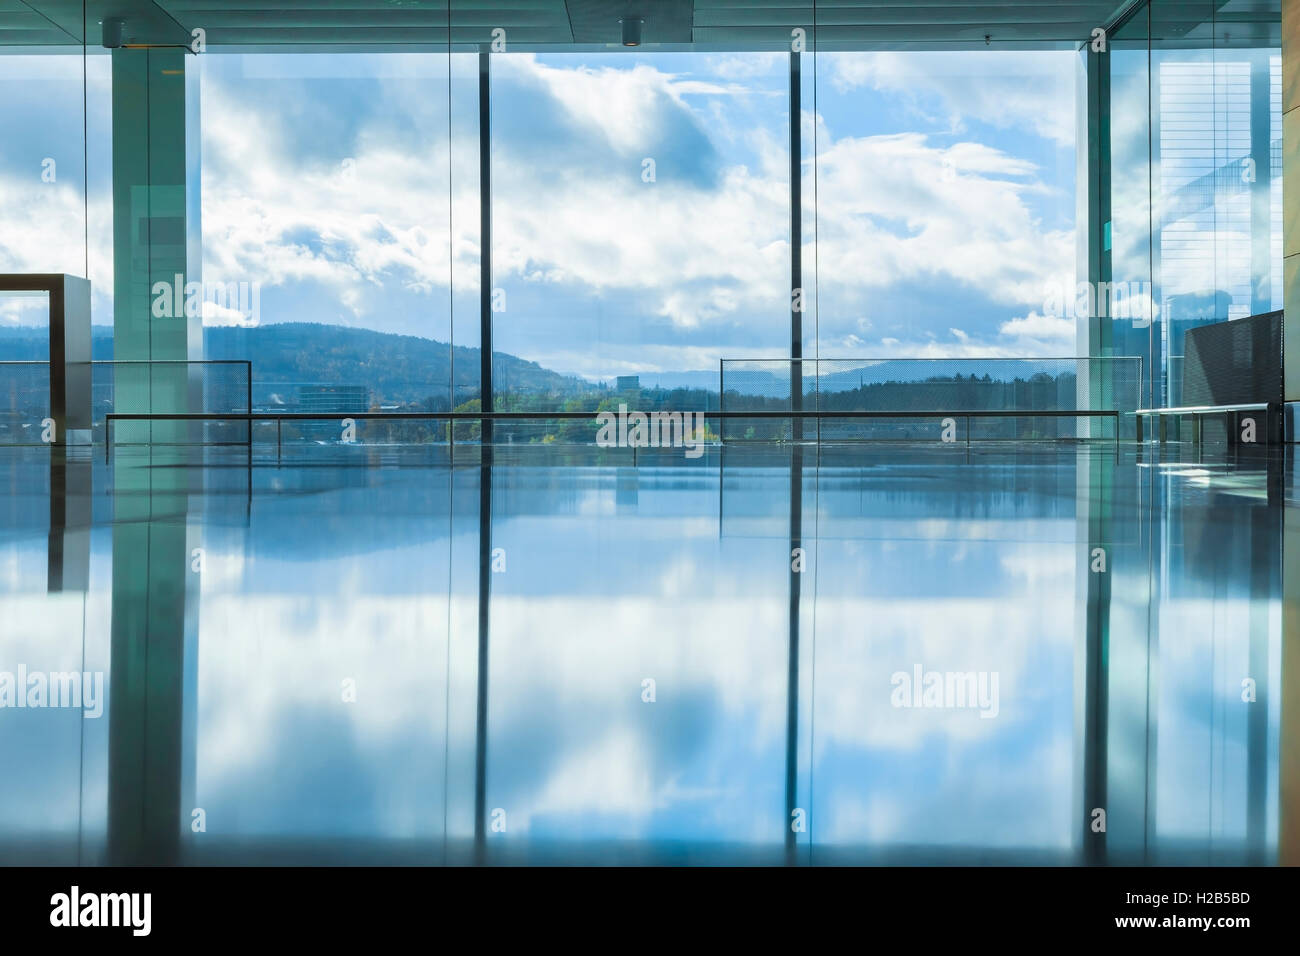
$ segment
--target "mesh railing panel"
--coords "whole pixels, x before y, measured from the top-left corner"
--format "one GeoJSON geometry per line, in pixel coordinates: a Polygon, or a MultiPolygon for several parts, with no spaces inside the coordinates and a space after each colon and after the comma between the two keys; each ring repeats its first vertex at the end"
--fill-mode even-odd
{"type": "MultiPolygon", "coordinates": [[[[794,434],[791,420],[780,415],[793,409],[797,390],[801,409],[831,414],[837,411],[926,411],[960,413],[984,411],[1052,411],[1109,410],[1129,413],[1140,407],[1141,359],[1136,357],[1097,358],[823,359],[723,360],[720,372],[722,410],[772,410],[772,419],[722,421],[724,440],[787,440],[794,434]]],[[[971,432],[983,439],[1008,439],[1114,437],[1112,421],[1066,418],[1033,418],[974,419],[971,432]]],[[[827,440],[876,439],[920,440],[938,436],[942,427],[938,419],[829,419],[804,423],[803,434],[827,440]]],[[[1121,416],[1122,429],[1133,431],[1132,416],[1121,416]]]]}
{"type": "MultiPolygon", "coordinates": [[[[205,412],[242,414],[249,412],[250,365],[245,362],[197,361],[151,362],[145,361],[96,361],[91,363],[92,441],[102,441],[105,415],[114,412],[145,412],[160,408],[205,412]]],[[[0,361],[0,444],[40,444],[41,422],[51,416],[49,363],[0,361]]],[[[247,422],[205,422],[185,427],[186,439],[204,442],[245,442],[247,434],[247,422]]],[[[159,439],[160,423],[123,423],[124,430],[116,441],[159,439]]]]}

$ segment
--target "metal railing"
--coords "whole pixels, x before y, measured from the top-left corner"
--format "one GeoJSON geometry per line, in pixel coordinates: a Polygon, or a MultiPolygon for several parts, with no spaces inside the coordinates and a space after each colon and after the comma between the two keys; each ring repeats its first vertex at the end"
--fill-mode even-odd
{"type": "Polygon", "coordinates": [[[1274,441],[1277,435],[1282,403],[1258,402],[1219,405],[1179,406],[1160,408],[1138,409],[1134,413],[1137,424],[1137,442],[1143,442],[1143,418],[1156,418],[1158,422],[1157,441],[1163,443],[1167,441],[1167,418],[1189,416],[1192,420],[1192,444],[1200,444],[1203,439],[1203,419],[1207,416],[1225,415],[1231,417],[1232,425],[1226,432],[1230,445],[1240,428],[1240,413],[1247,411],[1264,411],[1266,419],[1266,436],[1268,441],[1274,441]]]}
{"type": "MultiPolygon", "coordinates": [[[[119,393],[137,390],[151,396],[154,390],[168,386],[193,387],[202,393],[202,407],[225,413],[247,413],[253,410],[252,363],[248,360],[94,360],[90,362],[90,404],[92,433],[121,403],[119,393]],[[224,382],[208,370],[213,368],[242,370],[224,382]],[[190,373],[197,370],[202,377],[192,382],[190,373]]],[[[0,413],[0,435],[37,423],[50,415],[49,360],[0,360],[0,400],[4,406],[0,413]]],[[[6,442],[0,437],[0,444],[29,444],[6,442]]]]}
{"type": "MultiPolygon", "coordinates": [[[[277,422],[277,459],[281,454],[281,424],[285,421],[443,421],[450,422],[577,420],[595,420],[597,413],[589,411],[567,412],[266,412],[238,413],[110,413],[106,415],[105,458],[109,459],[113,438],[112,423],[134,421],[245,421],[249,423],[248,444],[251,450],[252,423],[257,422],[277,422]]],[[[938,420],[941,424],[947,420],[964,419],[966,424],[965,445],[969,448],[971,440],[970,425],[972,419],[989,418],[1043,418],[1066,417],[1097,419],[1111,419],[1114,424],[1114,443],[1119,448],[1119,412],[1114,410],[1029,411],[1017,410],[914,410],[828,411],[810,410],[788,411],[777,416],[767,410],[726,410],[701,413],[705,419],[767,419],[781,417],[816,420],[901,418],[938,420]]]]}
{"type": "MultiPolygon", "coordinates": [[[[1040,418],[1028,412],[1056,412],[1063,418],[1076,411],[1133,412],[1140,405],[1142,372],[1140,356],[1080,358],[722,359],[719,364],[719,406],[721,410],[764,409],[775,422],[795,410],[833,411],[821,435],[822,440],[860,438],[864,430],[847,424],[856,411],[899,413],[943,409],[950,413],[1020,412],[1000,418],[1040,418]]],[[[1028,435],[1019,425],[1008,423],[993,437],[1022,440],[1044,435],[1028,435]]],[[[1076,426],[1076,435],[1056,433],[1045,437],[1068,438],[1096,437],[1090,427],[1076,426]]],[[[765,439],[789,437],[786,431],[769,427],[765,439]]],[[[911,416],[880,414],[878,418],[906,418],[911,416]]],[[[1081,415],[1073,417],[1086,421],[1097,416],[1081,415]]],[[[898,429],[883,432],[898,438],[898,429]]]]}

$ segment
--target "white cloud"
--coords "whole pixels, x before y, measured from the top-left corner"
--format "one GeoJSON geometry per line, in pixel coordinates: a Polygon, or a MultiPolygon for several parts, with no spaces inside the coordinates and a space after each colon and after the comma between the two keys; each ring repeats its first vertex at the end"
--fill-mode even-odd
{"type": "Polygon", "coordinates": [[[787,66],[789,61],[787,54],[770,52],[768,53],[748,53],[740,55],[721,54],[711,58],[708,63],[708,71],[727,80],[738,81],[771,74],[787,66]]]}
{"type": "MultiPolygon", "coordinates": [[[[94,195],[87,206],[80,186],[62,182],[47,184],[0,173],[0,271],[19,273],[66,273],[85,276],[89,260],[89,277],[92,281],[94,319],[101,322],[109,321],[112,296],[112,271],[111,198],[94,195]],[[87,248],[87,220],[91,225],[87,248]]],[[[48,307],[44,300],[0,298],[0,323],[30,325],[47,321],[48,307]]]]}
{"type": "Polygon", "coordinates": [[[1020,305],[1042,301],[1045,274],[1057,274],[1072,260],[1074,235],[1072,231],[1044,229],[1023,198],[1038,186],[1028,178],[1035,170],[1031,163],[976,143],[945,148],[932,145],[923,133],[902,133],[839,140],[821,154],[818,172],[819,277],[825,310],[828,287],[846,286],[860,295],[866,286],[884,287],[905,280],[941,275],[968,285],[997,304],[1020,305]]]}
{"type": "MultiPolygon", "coordinates": [[[[664,123],[673,111],[695,112],[681,98],[697,86],[643,63],[630,70],[555,67],[528,57],[503,58],[502,74],[552,101],[572,127],[628,158],[629,166],[598,177],[571,177],[532,142],[525,162],[503,145],[494,160],[494,265],[501,279],[566,286],[572,294],[645,294],[651,311],[688,330],[750,315],[779,324],[785,313],[788,186],[777,148],[758,167],[734,166],[722,170],[717,188],[703,188],[672,176],[671,157],[661,157],[657,182],[639,182],[639,159],[654,152],[664,123]]],[[[448,210],[446,144],[430,143],[433,161],[364,137],[349,179],[336,169],[304,168],[281,138],[274,118],[212,81],[205,90],[208,139],[205,215],[205,253],[219,274],[274,284],[298,280],[322,282],[339,292],[400,274],[411,289],[477,288],[476,195],[468,188],[453,192],[455,239],[442,226],[448,210]],[[298,239],[320,237],[311,247],[298,239]]],[[[862,289],[927,274],[946,274],[978,285],[997,301],[1020,304],[1039,301],[1044,264],[1055,264],[1073,236],[1044,232],[1030,215],[1024,196],[1040,187],[1032,163],[975,141],[937,147],[919,132],[824,141],[818,172],[821,276],[862,289]]]]}
{"type": "Polygon", "coordinates": [[[202,321],[204,326],[213,327],[244,327],[254,324],[249,316],[239,310],[210,301],[203,301],[202,306],[202,321]]]}
{"type": "Polygon", "coordinates": [[[1020,127],[1064,146],[1072,146],[1075,139],[1073,62],[1058,52],[1024,52],[994,57],[977,52],[899,52],[821,54],[817,63],[829,72],[831,85],[842,92],[864,87],[908,98],[919,111],[930,105],[940,110],[953,132],[963,132],[971,118],[1002,128],[1020,127]]]}
{"type": "MultiPolygon", "coordinates": [[[[891,336],[882,337],[875,345],[854,335],[839,341],[843,352],[858,358],[980,358],[1067,357],[1076,354],[1074,319],[1049,317],[1032,312],[1026,316],[1001,323],[995,335],[972,335],[957,329],[948,329],[950,338],[939,338],[928,332],[919,337],[903,339],[891,336]]],[[[837,357],[824,348],[821,356],[828,359],[837,357]]]]}
{"type": "Polygon", "coordinates": [[[1063,356],[1073,355],[1075,347],[1076,321],[1065,317],[1044,316],[1032,310],[1028,315],[1005,322],[999,328],[1000,335],[1016,344],[1023,354],[1053,354],[1063,356]]]}
{"type": "MultiPolygon", "coordinates": [[[[708,57],[709,70],[679,73],[643,63],[632,69],[564,68],[527,55],[501,58],[501,76],[549,102],[576,143],[609,150],[629,163],[575,172],[534,138],[513,151],[508,128],[499,129],[494,165],[494,264],[497,284],[511,288],[513,311],[498,315],[498,326],[530,359],[590,375],[714,366],[718,358],[771,353],[785,337],[788,314],[788,171],[783,144],[766,129],[747,129],[721,99],[775,69],[773,57],[708,57]],[[680,175],[683,156],[661,155],[657,182],[640,182],[640,160],[660,147],[669,126],[701,131],[725,157],[713,183],[680,175]],[[526,313],[519,290],[578,313],[595,340],[576,343],[526,333],[553,319],[526,313]],[[753,161],[733,159],[742,143],[753,161]]],[[[388,104],[428,141],[420,150],[394,140],[378,116],[360,115],[349,169],[306,156],[292,129],[275,98],[256,99],[211,69],[204,81],[204,240],[206,276],[325,294],[342,312],[324,317],[410,332],[399,323],[429,324],[409,307],[393,310],[393,294],[428,296],[443,309],[447,288],[474,294],[479,286],[475,144],[458,132],[455,149],[408,79],[370,57],[357,74],[379,76],[388,104]]],[[[833,138],[819,117],[804,117],[818,128],[815,223],[805,229],[805,262],[817,262],[821,340],[855,352],[914,347],[921,353],[1049,348],[1073,335],[1028,311],[1043,302],[1044,276],[1072,273],[1073,233],[1043,226],[1031,202],[1046,189],[1033,162],[969,138],[946,144],[918,132],[833,138]],[[997,337],[961,321],[962,338],[905,322],[874,306],[901,282],[969,290],[972,300],[1009,310],[997,337]],[[881,346],[872,347],[859,318],[872,312],[881,346]]],[[[1030,109],[1008,83],[1056,116],[1061,89],[1028,80],[1069,74],[1058,57],[986,58],[879,55],[823,58],[838,89],[875,88],[897,97],[918,77],[974,117],[1012,120],[1030,109]]],[[[48,259],[50,250],[82,250],[85,216],[80,195],[61,183],[37,193],[32,184],[0,178],[0,202],[7,211],[0,256],[11,269],[70,268],[48,259]]],[[[91,277],[111,275],[108,199],[92,205],[91,277]]],[[[268,310],[263,321],[313,317],[268,310]]]]}

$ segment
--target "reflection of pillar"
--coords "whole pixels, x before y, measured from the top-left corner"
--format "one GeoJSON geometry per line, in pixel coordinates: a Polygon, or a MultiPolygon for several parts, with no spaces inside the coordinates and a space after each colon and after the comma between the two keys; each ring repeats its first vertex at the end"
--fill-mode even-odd
{"type": "MultiPolygon", "coordinates": [[[[786,800],[785,827],[785,843],[786,865],[797,864],[797,836],[792,825],[798,797],[798,730],[801,573],[795,570],[791,559],[789,577],[787,713],[785,787],[786,800]]],[[[792,560],[795,549],[801,548],[802,508],[802,447],[796,444],[792,447],[790,473],[790,505],[789,546],[792,560]]]]}
{"type": "MultiPolygon", "coordinates": [[[[191,549],[186,522],[186,469],[131,466],[119,463],[114,472],[114,500],[108,802],[109,860],[113,865],[168,864],[177,862],[181,829],[182,742],[187,591],[191,584],[191,549]]],[[[169,464],[158,460],[156,451],[150,465],[169,464]]]]}
{"type": "Polygon", "coordinates": [[[89,582],[89,547],[91,520],[91,461],[87,458],[69,461],[65,448],[57,446],[50,450],[50,526],[48,544],[47,590],[50,594],[65,591],[87,591],[89,582]]]}
{"type": "Polygon", "coordinates": [[[1300,508],[1288,505],[1284,510],[1282,570],[1283,580],[1283,625],[1281,658],[1279,752],[1278,863],[1284,865],[1300,865],[1300,508]]]}
{"type": "Polygon", "coordinates": [[[639,495],[639,469],[634,466],[617,468],[616,473],[615,498],[616,514],[636,514],[638,509],[639,495]]]}
{"type": "Polygon", "coordinates": [[[1086,591],[1082,631],[1076,654],[1076,736],[1080,738],[1082,811],[1077,824],[1082,832],[1082,860],[1086,863],[1105,863],[1107,858],[1107,833],[1094,831],[1095,810],[1105,810],[1109,828],[1113,809],[1108,804],[1107,770],[1109,721],[1109,678],[1108,655],[1112,563],[1114,559],[1109,518],[1113,488],[1113,465],[1097,456],[1087,455],[1079,463],[1080,480],[1087,494],[1080,497],[1079,516],[1083,586],[1086,591]],[[1101,549],[1106,564],[1104,571],[1093,570],[1096,549],[1101,549]]]}
{"type": "Polygon", "coordinates": [[[1280,592],[1279,535],[1283,504],[1281,468],[1266,464],[1267,480],[1267,502],[1265,506],[1251,508],[1249,529],[1250,575],[1248,675],[1256,681],[1256,700],[1247,710],[1247,748],[1246,862],[1252,865],[1266,865],[1268,805],[1269,755],[1269,712],[1273,691],[1269,681],[1269,651],[1272,626],[1273,599],[1280,592]]]}
{"type": "MultiPolygon", "coordinates": [[[[486,777],[489,661],[491,554],[492,548],[491,517],[491,463],[485,458],[480,467],[479,508],[478,641],[476,711],[475,802],[475,862],[479,864],[486,862],[486,777]]],[[[489,448],[485,445],[483,449],[486,455],[489,448]]]]}

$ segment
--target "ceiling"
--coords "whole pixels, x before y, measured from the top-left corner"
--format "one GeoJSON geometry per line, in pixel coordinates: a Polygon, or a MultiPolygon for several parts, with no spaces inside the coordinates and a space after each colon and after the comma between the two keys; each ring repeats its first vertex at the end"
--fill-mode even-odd
{"type": "MultiPolygon", "coordinates": [[[[124,19],[126,42],[188,44],[191,29],[204,28],[209,46],[415,46],[488,43],[495,28],[504,28],[506,42],[520,48],[618,46],[621,16],[641,16],[645,46],[692,46],[703,49],[787,49],[793,27],[805,28],[810,49],[941,49],[971,47],[1072,47],[1087,39],[1094,28],[1110,23],[1132,5],[1132,0],[85,0],[0,0],[0,47],[38,47],[82,42],[84,16],[91,45],[100,46],[100,20],[113,15],[124,19]]],[[[1153,35],[1177,43],[1264,46],[1280,44],[1280,0],[1159,0],[1151,15],[1153,35]]],[[[1134,38],[1146,38],[1145,10],[1124,31],[1134,38]]]]}

